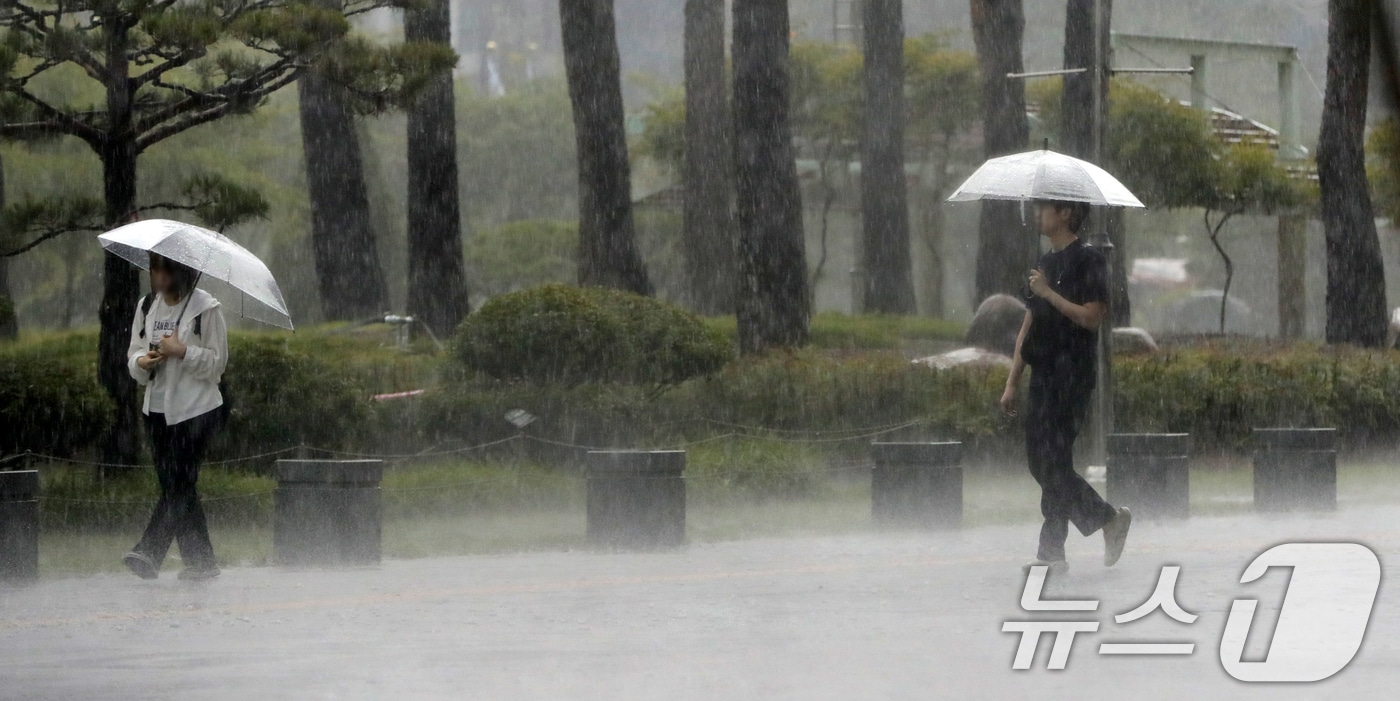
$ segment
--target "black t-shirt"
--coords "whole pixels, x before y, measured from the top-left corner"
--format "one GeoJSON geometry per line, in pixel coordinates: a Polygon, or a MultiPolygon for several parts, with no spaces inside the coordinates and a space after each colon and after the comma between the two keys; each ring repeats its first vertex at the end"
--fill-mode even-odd
{"type": "MultiPolygon", "coordinates": [[[[1026,301],[1032,317],[1031,325],[1021,348],[1022,359],[1030,366],[1048,368],[1055,364],[1056,358],[1065,358],[1076,371],[1093,372],[1097,350],[1097,332],[1079,326],[1053,306],[1049,301],[1026,291],[1026,301]]],[[[1078,306],[1094,302],[1108,303],[1107,262],[1100,251],[1077,239],[1063,249],[1044,254],[1036,266],[1044,275],[1051,289],[1078,306]]]]}

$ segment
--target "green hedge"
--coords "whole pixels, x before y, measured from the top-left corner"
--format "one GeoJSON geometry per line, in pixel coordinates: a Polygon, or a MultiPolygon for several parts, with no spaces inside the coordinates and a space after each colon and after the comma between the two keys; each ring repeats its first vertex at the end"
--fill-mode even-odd
{"type": "Polygon", "coordinates": [[[731,358],[731,349],[724,337],[681,308],[654,299],[611,289],[548,285],[492,298],[463,322],[454,339],[456,356],[467,368],[497,379],[573,385],[585,382],[614,382],[669,385],[719,370],[731,358]]]}
{"type": "MultiPolygon", "coordinates": [[[[913,365],[897,351],[808,350],[732,360],[719,372],[666,387],[622,382],[525,382],[474,373],[441,372],[457,361],[383,349],[383,338],[316,332],[289,334],[233,334],[229,380],[236,400],[233,422],[218,443],[215,457],[235,457],[299,444],[373,452],[404,452],[475,444],[511,436],[516,431],[503,417],[512,409],[525,409],[539,417],[527,432],[546,441],[607,447],[657,447],[701,443],[695,450],[721,450],[720,435],[733,432],[802,439],[800,455],[838,461],[863,456],[871,429],[913,423],[885,438],[962,440],[987,449],[1014,451],[1020,445],[1019,423],[1002,418],[993,406],[1006,374],[1002,368],[962,368],[940,371],[913,365]],[[368,399],[375,392],[430,388],[424,397],[376,404],[368,399]]],[[[1118,430],[1191,432],[1198,452],[1242,450],[1253,427],[1336,426],[1348,448],[1400,445],[1400,352],[1374,352],[1303,345],[1290,348],[1212,346],[1170,350],[1154,356],[1118,357],[1115,367],[1118,430]]],[[[112,411],[95,380],[95,334],[77,332],[26,339],[0,349],[0,452],[25,450],[91,458],[112,411]]],[[[745,449],[744,454],[715,453],[718,462],[798,465],[797,453],[745,449]]],[[[537,441],[528,445],[534,458],[551,465],[577,458],[577,450],[537,441]]],[[[768,475],[800,492],[801,469],[794,476],[768,475]]],[[[562,374],[579,379],[582,369],[562,374]]]]}
{"type": "Polygon", "coordinates": [[[69,457],[95,446],[112,420],[112,404],[97,383],[96,354],[97,334],[85,332],[45,336],[37,341],[0,345],[0,454],[21,452],[28,450],[69,457]]]}
{"type": "Polygon", "coordinates": [[[1244,355],[1216,346],[1145,356],[1117,358],[1115,404],[1119,431],[1189,432],[1197,446],[1207,449],[1244,449],[1253,427],[1337,427],[1345,445],[1356,448],[1400,441],[1400,352],[1365,351],[1304,345],[1284,350],[1265,350],[1244,355]]]}
{"type": "MultiPolygon", "coordinates": [[[[230,422],[212,447],[212,459],[239,456],[303,444],[338,447],[370,444],[366,431],[372,424],[369,381],[374,378],[367,368],[335,362],[334,348],[343,351],[347,340],[323,339],[319,342],[286,334],[230,334],[230,361],[225,377],[234,405],[230,422]]],[[[0,453],[33,452],[64,457],[94,457],[101,437],[112,422],[112,405],[96,380],[96,334],[87,331],[39,336],[0,347],[0,453]]],[[[373,356],[375,347],[362,344],[362,353],[373,356]]],[[[373,372],[386,372],[383,366],[373,372]]]]}

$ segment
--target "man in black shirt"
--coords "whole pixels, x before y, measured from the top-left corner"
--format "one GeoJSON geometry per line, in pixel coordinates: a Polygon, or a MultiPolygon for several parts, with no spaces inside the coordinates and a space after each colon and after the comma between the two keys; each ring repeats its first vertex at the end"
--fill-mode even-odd
{"type": "Polygon", "coordinates": [[[1105,540],[1104,564],[1111,567],[1121,556],[1132,517],[1127,509],[1111,507],[1073,468],[1073,447],[1096,384],[1097,331],[1106,314],[1108,301],[1107,266],[1102,253],[1080,241],[1077,234],[1089,211],[1085,203],[1037,201],[1036,208],[1039,227],[1053,247],[1029,274],[1027,301],[1028,309],[1017,342],[1017,349],[1000,405],[1006,415],[1015,416],[1016,392],[1024,367],[1031,366],[1028,414],[1025,427],[1029,468],[1042,490],[1041,507],[1043,518],[1037,557],[1026,566],[1045,565],[1058,572],[1067,568],[1064,548],[1070,522],[1086,537],[1102,528],[1105,540]]]}

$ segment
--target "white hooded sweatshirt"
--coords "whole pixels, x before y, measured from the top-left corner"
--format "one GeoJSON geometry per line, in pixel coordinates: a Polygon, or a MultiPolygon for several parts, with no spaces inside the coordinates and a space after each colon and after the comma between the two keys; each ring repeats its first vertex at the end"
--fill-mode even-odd
{"type": "Polygon", "coordinates": [[[176,330],[175,321],[184,305],[183,300],[173,306],[167,305],[160,295],[155,296],[148,313],[143,313],[139,302],[133,319],[128,354],[128,372],[141,385],[146,387],[142,413],[164,413],[167,425],[174,425],[218,408],[224,402],[218,386],[227,363],[227,330],[218,300],[203,290],[195,288],[178,326],[179,340],[188,348],[183,359],[169,358],[157,366],[154,379],[151,372],[141,369],[136,361],[158,345],[161,339],[176,330]],[[194,334],[195,320],[199,317],[200,334],[194,334]],[[142,338],[143,321],[145,333],[142,338]]]}

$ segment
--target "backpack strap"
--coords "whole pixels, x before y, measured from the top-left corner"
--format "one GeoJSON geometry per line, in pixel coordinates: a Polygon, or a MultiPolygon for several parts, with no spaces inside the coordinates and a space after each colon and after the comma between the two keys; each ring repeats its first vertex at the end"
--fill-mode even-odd
{"type": "Polygon", "coordinates": [[[139,338],[145,339],[146,333],[147,318],[154,301],[154,293],[150,293],[142,298],[140,306],[142,314],[142,321],[139,338]]]}
{"type": "Polygon", "coordinates": [[[193,334],[197,336],[201,336],[201,329],[202,313],[194,318],[192,324],[192,330],[193,334]]]}

